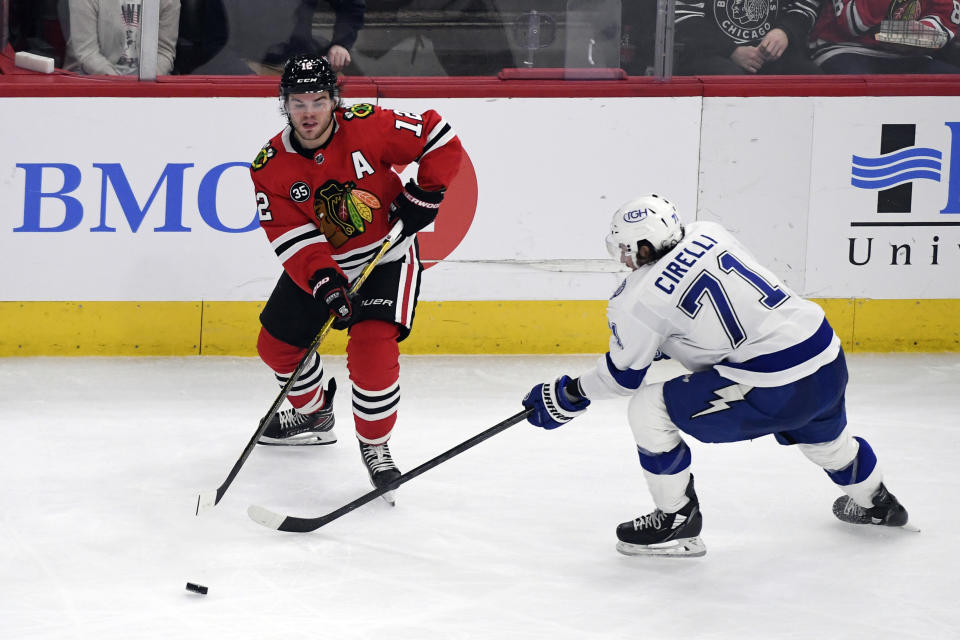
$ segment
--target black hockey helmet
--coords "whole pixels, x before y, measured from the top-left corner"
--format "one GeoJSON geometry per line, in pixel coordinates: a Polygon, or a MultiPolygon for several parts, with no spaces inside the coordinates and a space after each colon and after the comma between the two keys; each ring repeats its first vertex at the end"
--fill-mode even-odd
{"type": "Polygon", "coordinates": [[[289,59],[285,64],[281,77],[280,86],[280,97],[283,102],[292,93],[315,93],[327,90],[335,101],[339,101],[338,77],[328,61],[324,57],[312,55],[299,55],[289,59]]]}

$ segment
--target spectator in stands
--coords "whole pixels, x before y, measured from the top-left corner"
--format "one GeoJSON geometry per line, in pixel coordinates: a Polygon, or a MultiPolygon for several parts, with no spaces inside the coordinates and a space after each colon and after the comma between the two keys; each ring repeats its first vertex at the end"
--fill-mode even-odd
{"type": "Polygon", "coordinates": [[[632,2],[623,2],[621,13],[621,34],[620,67],[630,75],[652,75],[654,71],[654,55],[657,8],[655,0],[637,0],[632,2]]]}
{"type": "MultiPolygon", "coordinates": [[[[57,0],[10,0],[9,5],[9,13],[8,18],[9,34],[0,34],[0,43],[6,35],[15,51],[23,51],[53,58],[57,67],[62,67],[65,50],[65,44],[60,28],[57,13],[57,0]]],[[[6,0],[0,0],[0,12],[2,12],[6,0]]],[[[0,16],[0,27],[5,23],[0,16]]]]}
{"type": "MultiPolygon", "coordinates": [[[[372,37],[366,38],[355,65],[368,75],[495,75],[504,69],[517,66],[507,32],[512,27],[515,37],[522,41],[519,31],[525,31],[530,11],[520,11],[518,5],[529,5],[511,0],[383,0],[371,5],[373,19],[392,28],[375,30],[372,37]]],[[[538,55],[537,62],[543,66],[563,66],[563,48],[557,45],[554,50],[560,50],[560,59],[547,64],[546,49],[538,55]]],[[[563,13],[541,10],[540,14],[552,18],[563,13]]],[[[546,36],[546,28],[538,35],[546,36]]],[[[526,53],[521,44],[521,56],[526,53]]],[[[552,35],[543,39],[553,40],[552,35]]]]}
{"type": "Polygon", "coordinates": [[[229,32],[226,10],[221,0],[181,0],[179,30],[174,69],[174,73],[184,75],[196,72],[214,75],[249,75],[254,72],[232,51],[222,54],[229,42],[229,32]],[[221,60],[202,69],[197,68],[211,62],[216,56],[221,56],[221,60]]]}
{"type": "Polygon", "coordinates": [[[960,4],[953,0],[834,0],[823,4],[811,35],[810,47],[813,59],[825,72],[833,74],[898,74],[911,73],[934,74],[960,74],[960,67],[935,57],[955,39],[960,19],[960,4]]]}
{"type": "Polygon", "coordinates": [[[338,72],[342,70],[351,63],[350,50],[354,44],[363,25],[366,8],[366,0],[326,0],[335,13],[335,20],[332,34],[329,41],[319,42],[313,36],[312,24],[314,15],[319,5],[319,0],[301,0],[294,13],[294,23],[293,30],[287,41],[270,47],[263,59],[264,63],[270,65],[281,65],[288,59],[297,55],[321,55],[326,57],[333,69],[338,72]]]}
{"type": "MultiPolygon", "coordinates": [[[[65,68],[79,73],[101,75],[131,75],[139,73],[142,0],[69,0],[68,25],[64,25],[68,38],[65,68]]],[[[179,21],[180,0],[160,0],[160,14],[157,71],[157,75],[169,75],[173,68],[179,21]]]]}
{"type": "Polygon", "coordinates": [[[808,57],[805,43],[816,18],[819,0],[700,0],[676,0],[676,39],[680,49],[676,71],[680,75],[800,74],[817,74],[822,72],[808,57]]]}

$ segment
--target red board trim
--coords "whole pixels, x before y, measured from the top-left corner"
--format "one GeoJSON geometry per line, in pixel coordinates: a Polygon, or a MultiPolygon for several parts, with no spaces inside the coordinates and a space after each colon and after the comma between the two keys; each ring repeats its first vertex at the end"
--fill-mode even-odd
{"type": "MultiPolygon", "coordinates": [[[[346,77],[343,83],[344,98],[531,98],[740,96],[745,97],[792,96],[960,96],[960,77],[924,75],[856,76],[722,76],[676,77],[666,82],[644,76],[626,76],[620,69],[505,69],[497,77],[346,77]]],[[[0,97],[276,97],[278,78],[269,76],[165,76],[154,82],[140,82],[130,77],[83,76],[59,70],[51,74],[39,74],[15,68],[13,50],[9,46],[0,56],[0,97]]]]}

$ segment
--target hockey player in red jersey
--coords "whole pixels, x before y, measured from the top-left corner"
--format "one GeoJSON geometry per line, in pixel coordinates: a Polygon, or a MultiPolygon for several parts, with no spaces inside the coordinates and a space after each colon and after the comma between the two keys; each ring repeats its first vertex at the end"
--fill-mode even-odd
{"type": "MultiPolygon", "coordinates": [[[[347,364],[352,385],[352,406],[361,455],[375,488],[391,485],[400,475],[388,448],[400,398],[398,344],[411,332],[422,270],[415,233],[433,222],[447,187],[459,169],[463,150],[459,140],[445,120],[433,110],[417,113],[395,112],[367,104],[342,106],[335,72],[323,57],[301,56],[287,61],[280,82],[280,101],[289,124],[263,147],[250,167],[261,226],[284,269],[261,314],[258,354],[284,385],[331,313],[337,316],[334,329],[348,329],[347,364]],[[403,235],[385,255],[353,300],[348,295],[349,285],[379,249],[397,219],[403,222],[403,235]],[[404,185],[393,167],[419,162],[417,178],[404,185]]],[[[335,443],[333,405],[336,384],[332,378],[325,390],[323,362],[314,352],[287,397],[293,408],[278,413],[265,430],[261,444],[296,445],[335,443]]]]}
{"type": "Polygon", "coordinates": [[[960,3],[956,0],[834,0],[822,4],[811,35],[811,57],[825,72],[837,74],[888,74],[895,73],[953,74],[960,73],[960,67],[933,56],[937,49],[944,47],[955,38],[960,22],[960,3]],[[887,29],[893,34],[900,30],[900,37],[891,37],[880,29],[883,21],[890,21],[887,29]]]}

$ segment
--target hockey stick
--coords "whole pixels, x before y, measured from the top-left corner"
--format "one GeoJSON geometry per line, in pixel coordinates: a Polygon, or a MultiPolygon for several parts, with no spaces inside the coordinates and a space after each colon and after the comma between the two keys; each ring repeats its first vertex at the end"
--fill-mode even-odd
{"type": "Polygon", "coordinates": [[[524,420],[534,411],[531,407],[518,413],[420,465],[408,472],[403,474],[390,486],[373,490],[345,505],[325,515],[313,518],[306,518],[277,514],[263,507],[253,505],[248,508],[248,514],[255,522],[272,529],[290,532],[308,532],[313,531],[373,500],[385,493],[394,489],[455,456],[524,420]]]}
{"type": "MultiPolygon", "coordinates": [[[[217,489],[203,492],[198,497],[196,515],[218,504],[252,451],[271,420],[306,366],[311,357],[328,334],[337,316],[332,311],[318,334],[314,339],[301,360],[260,422],[258,427],[224,481],[217,489]]],[[[378,252],[362,271],[351,286],[348,294],[351,298],[355,295],[388,250],[396,242],[402,231],[402,222],[398,221],[385,238],[378,252]]]]}

